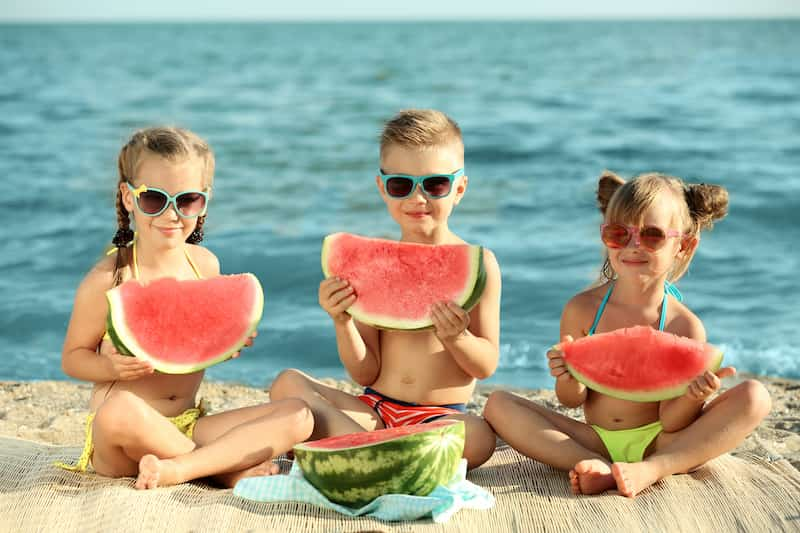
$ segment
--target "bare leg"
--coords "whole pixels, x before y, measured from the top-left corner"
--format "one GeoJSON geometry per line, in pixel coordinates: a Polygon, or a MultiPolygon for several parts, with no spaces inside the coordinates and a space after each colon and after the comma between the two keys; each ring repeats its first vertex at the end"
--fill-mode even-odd
{"type": "Polygon", "coordinates": [[[367,405],[356,397],[326,385],[295,369],[287,369],[277,376],[270,388],[270,396],[272,401],[287,398],[299,398],[306,402],[313,412],[314,420],[314,429],[310,439],[314,440],[326,437],[383,428],[384,426],[377,414],[367,405]]]}
{"type": "Polygon", "coordinates": [[[250,475],[275,473],[278,467],[268,462],[274,457],[290,449],[293,445],[306,439],[312,433],[313,421],[310,411],[303,401],[290,399],[259,406],[234,410],[202,418],[197,422],[195,438],[200,446],[188,453],[161,460],[157,455],[145,455],[139,463],[139,475],[136,486],[146,489],[175,484],[212,475],[227,486],[232,486],[241,478],[250,475]]]}
{"type": "Polygon", "coordinates": [[[751,433],[768,413],[771,407],[771,401],[765,387],[755,380],[748,380],[722,394],[709,404],[698,419],[683,430],[673,433],[663,433],[656,439],[653,453],[638,463],[614,463],[612,470],[619,492],[631,498],[657,481],[672,474],[687,472],[724,453],[733,449],[751,433]]]}
{"type": "Polygon", "coordinates": [[[91,461],[98,474],[113,477],[137,475],[139,462],[145,454],[152,453],[162,457],[172,457],[190,452],[196,447],[195,443],[184,435],[166,418],[136,395],[125,391],[118,391],[109,396],[98,408],[93,424],[94,453],[91,461]]]}
{"type": "Polygon", "coordinates": [[[449,415],[441,418],[438,420],[461,420],[465,423],[466,437],[463,457],[467,459],[469,469],[475,468],[486,462],[495,450],[496,442],[495,433],[486,421],[482,418],[478,416],[470,414],[460,414],[456,415],[449,415]]]}
{"type": "Polygon", "coordinates": [[[491,394],[484,409],[484,416],[500,437],[524,455],[560,469],[570,471],[570,483],[574,493],[592,494],[602,492],[615,486],[611,470],[611,461],[599,436],[589,425],[577,421],[505,391],[496,391],[491,394]]]}

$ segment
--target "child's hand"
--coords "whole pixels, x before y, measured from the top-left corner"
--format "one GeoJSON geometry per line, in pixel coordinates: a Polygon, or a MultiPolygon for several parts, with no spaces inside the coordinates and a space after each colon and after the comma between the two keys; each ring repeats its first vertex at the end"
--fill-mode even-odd
{"type": "MultiPolygon", "coordinates": [[[[257,330],[252,332],[248,338],[245,343],[244,347],[250,347],[253,345],[254,341],[255,338],[258,334],[257,330]]],[[[231,360],[239,357],[241,353],[241,351],[237,351],[231,356],[231,360]]]]}
{"type": "Polygon", "coordinates": [[[354,289],[348,282],[337,277],[332,277],[321,281],[319,288],[319,302],[322,308],[330,315],[334,322],[343,323],[349,322],[353,318],[345,312],[357,299],[354,289]]]}
{"type": "MultiPolygon", "coordinates": [[[[550,374],[557,379],[561,379],[565,380],[570,379],[574,379],[567,369],[566,364],[563,358],[563,353],[561,350],[561,344],[555,344],[547,353],[548,360],[548,365],[550,369],[550,374]]],[[[562,338],[562,342],[572,342],[574,337],[567,335],[562,338]]]]}
{"type": "Polygon", "coordinates": [[[465,310],[453,302],[440,302],[433,305],[431,311],[431,317],[435,330],[436,336],[442,341],[451,341],[464,333],[469,325],[470,320],[469,315],[465,310]]]}
{"type": "Polygon", "coordinates": [[[704,401],[720,389],[721,385],[721,378],[731,377],[736,374],[736,369],[732,367],[724,367],[715,372],[707,371],[693,380],[689,385],[685,396],[690,399],[697,401],[704,401]]]}
{"type": "Polygon", "coordinates": [[[151,363],[132,356],[121,355],[114,346],[112,342],[104,340],[101,345],[100,354],[107,357],[111,363],[114,379],[124,381],[135,380],[153,373],[154,369],[151,363]]]}

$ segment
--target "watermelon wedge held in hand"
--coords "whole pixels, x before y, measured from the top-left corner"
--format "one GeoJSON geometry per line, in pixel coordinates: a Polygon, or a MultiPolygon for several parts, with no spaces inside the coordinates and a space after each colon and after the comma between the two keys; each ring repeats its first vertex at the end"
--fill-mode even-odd
{"type": "Polygon", "coordinates": [[[707,370],[716,371],[721,367],[723,352],[713,345],[653,329],[647,326],[638,326],[586,337],[560,345],[569,372],[579,381],[592,390],[617,398],[642,402],[654,402],[678,397],[685,393],[690,382],[707,370]]]}
{"type": "Polygon", "coordinates": [[[425,496],[439,485],[445,485],[456,475],[463,453],[465,438],[465,427],[462,420],[438,420],[429,423],[343,435],[299,444],[294,447],[294,455],[306,479],[331,501],[354,508],[360,508],[383,494],[404,494],[425,496]]]}
{"type": "Polygon", "coordinates": [[[172,374],[183,374],[198,371],[227,359],[241,349],[260,321],[263,309],[263,291],[257,278],[250,273],[221,276],[198,280],[177,280],[173,278],[162,278],[144,285],[135,280],[128,281],[106,292],[109,305],[107,328],[115,346],[120,353],[150,361],[157,371],[172,374]]]}
{"type": "Polygon", "coordinates": [[[326,277],[337,276],[348,281],[355,290],[358,300],[346,311],[360,322],[382,329],[414,330],[432,327],[431,306],[440,301],[452,301],[468,311],[477,304],[486,282],[482,247],[473,245],[428,245],[362,237],[346,233],[334,233],[324,239],[321,256],[322,268],[326,277]]]}

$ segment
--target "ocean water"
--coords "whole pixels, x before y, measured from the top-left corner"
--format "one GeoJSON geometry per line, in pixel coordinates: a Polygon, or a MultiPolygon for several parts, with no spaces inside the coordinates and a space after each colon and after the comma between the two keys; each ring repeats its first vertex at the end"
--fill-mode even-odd
{"type": "Polygon", "coordinates": [[[210,141],[217,154],[216,194],[206,226],[206,245],[219,256],[224,272],[253,271],[267,292],[265,313],[256,344],[239,359],[209,369],[209,378],[265,385],[283,368],[294,366],[317,375],[343,377],[330,321],[317,303],[320,243],[325,234],[336,231],[397,237],[397,231],[374,188],[381,123],[403,107],[436,107],[452,115],[464,129],[469,191],[451,218],[451,226],[461,237],[494,250],[503,274],[500,367],[489,382],[530,387],[551,386],[543,352],[556,341],[562,304],[596,278],[601,254],[593,192],[600,171],[606,167],[627,175],[653,170],[726,186],[731,194],[730,215],[704,236],[688,275],[678,283],[690,307],[704,320],[710,341],[725,347],[728,362],[748,372],[800,378],[800,250],[800,21],[597,22],[278,24],[0,25],[0,380],[62,379],[60,352],[76,286],[113,236],[117,151],[136,127],[170,122],[192,128],[210,141]]]}

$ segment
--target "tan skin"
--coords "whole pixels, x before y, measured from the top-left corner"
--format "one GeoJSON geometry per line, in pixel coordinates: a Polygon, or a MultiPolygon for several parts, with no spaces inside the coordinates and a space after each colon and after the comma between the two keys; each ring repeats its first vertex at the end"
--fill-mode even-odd
{"type": "MultiPolygon", "coordinates": [[[[560,350],[557,345],[547,353],[550,374],[556,378],[556,394],[562,404],[569,407],[583,407],[586,423],[574,420],[507,392],[499,391],[491,395],[484,411],[486,419],[503,439],[527,456],[569,472],[572,491],[577,494],[595,494],[612,488],[631,498],[660,479],[672,474],[687,472],[736,447],[758,424],[769,411],[770,401],[765,388],[756,381],[746,381],[706,403],[721,387],[721,378],[733,376],[736,370],[726,366],[715,373],[707,372],[695,378],[684,395],[668,401],[643,403],[617,399],[588,389],[568,373],[560,350]],[[612,430],[636,428],[659,420],[665,428],[646,450],[644,460],[638,463],[613,463],[605,446],[590,424],[612,430]]],[[[657,252],[648,252],[632,241],[625,249],[609,249],[609,258],[618,278],[595,332],[600,333],[637,325],[649,325],[657,330],[659,324],[664,281],[674,260],[695,252],[698,239],[674,240],[657,252]]],[[[561,317],[561,339],[566,342],[586,336],[608,287],[604,285],[578,294],[567,303],[561,317]]],[[[702,322],[686,306],[669,296],[665,331],[700,341],[707,340],[702,322]]],[[[666,197],[645,213],[640,225],[657,225],[663,228],[674,227],[672,198],[666,197]]]]}
{"type": "MultiPolygon", "coordinates": [[[[380,330],[355,321],[346,311],[358,298],[346,280],[334,278],[323,280],[319,287],[319,303],[331,317],[334,324],[340,360],[355,381],[394,399],[426,405],[468,403],[478,380],[494,374],[499,356],[499,322],[500,272],[495,256],[485,249],[484,260],[488,278],[480,303],[468,313],[452,302],[439,302],[431,312],[434,329],[410,332],[380,330]]],[[[372,409],[356,397],[328,386],[296,370],[290,369],[278,376],[270,389],[272,398],[299,397],[308,403],[314,413],[315,426],[313,438],[384,428],[383,423],[372,409]]],[[[407,199],[394,199],[385,194],[380,177],[376,177],[376,184],[389,212],[401,229],[401,242],[433,244],[461,244],[466,243],[449,229],[448,220],[454,206],[461,201],[467,186],[467,178],[463,177],[454,184],[450,195],[442,199],[428,199],[418,188],[407,199]]],[[[419,175],[451,172],[463,166],[462,148],[447,146],[428,151],[419,151],[393,145],[383,154],[381,165],[386,172],[419,175]]],[[[464,455],[470,469],[480,465],[489,458],[495,447],[495,434],[482,418],[467,413],[443,417],[465,421],[467,433],[464,455]]]]}
{"type": "MultiPolygon", "coordinates": [[[[98,473],[109,477],[137,476],[135,488],[148,489],[210,476],[225,486],[232,486],[243,477],[277,473],[277,466],[270,460],[307,438],[314,426],[310,411],[300,400],[291,400],[233,410],[199,418],[191,440],[178,430],[166,417],[175,416],[196,405],[196,395],[204,373],[172,375],[155,372],[149,362],[119,354],[110,342],[103,339],[108,308],[105,293],[113,284],[114,257],[107,257],[99,262],[85,277],[78,289],[62,352],[62,366],[65,373],[75,378],[95,382],[90,401],[90,410],[96,414],[93,424],[94,451],[91,462],[98,473]]],[[[220,275],[218,259],[208,249],[183,242],[195,227],[196,219],[180,218],[172,207],[157,217],[146,217],[137,211],[128,188],[123,184],[120,188],[126,208],[136,217],[139,278],[144,283],[157,278],[197,279],[184,253],[187,249],[204,279],[220,275]]],[[[197,158],[174,162],[149,153],[140,163],[134,186],[143,182],[174,194],[179,191],[203,189],[202,161],[197,158]]],[[[133,278],[132,268],[128,266],[123,273],[124,280],[133,278]]]]}

